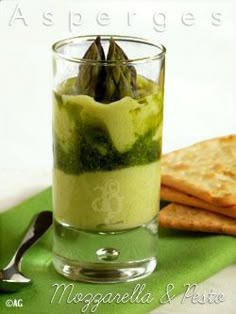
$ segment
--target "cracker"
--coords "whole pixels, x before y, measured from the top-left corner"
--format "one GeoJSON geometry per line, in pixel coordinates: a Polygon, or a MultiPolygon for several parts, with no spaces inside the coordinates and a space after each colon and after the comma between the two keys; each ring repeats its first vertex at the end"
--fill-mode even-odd
{"type": "Polygon", "coordinates": [[[236,134],[217,138],[213,138],[167,154],[162,157],[162,184],[192,195],[209,203],[217,206],[221,206],[225,207],[230,206],[236,206],[236,134]]]}
{"type": "Polygon", "coordinates": [[[183,230],[201,231],[205,232],[218,233],[222,233],[232,235],[236,235],[236,219],[231,218],[226,216],[203,210],[200,209],[174,203],[171,203],[162,209],[159,213],[159,226],[183,230]]]}
{"type": "Polygon", "coordinates": [[[167,186],[162,185],[161,188],[161,199],[164,200],[182,204],[198,208],[209,210],[213,212],[219,213],[230,217],[236,218],[236,206],[224,207],[219,207],[206,202],[191,195],[172,188],[167,186]]]}

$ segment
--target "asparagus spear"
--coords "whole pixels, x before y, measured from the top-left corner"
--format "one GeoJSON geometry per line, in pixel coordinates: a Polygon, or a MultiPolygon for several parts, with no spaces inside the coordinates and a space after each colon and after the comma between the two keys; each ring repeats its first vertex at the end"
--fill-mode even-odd
{"type": "Polygon", "coordinates": [[[121,48],[116,43],[112,37],[110,40],[110,44],[107,57],[107,61],[112,61],[118,65],[105,66],[96,64],[96,61],[105,61],[105,54],[101,42],[100,36],[97,36],[96,40],[94,41],[86,52],[83,58],[86,59],[94,60],[94,64],[81,64],[79,68],[79,73],[75,85],[76,93],[90,96],[99,101],[106,102],[116,101],[126,96],[135,97],[137,88],[136,85],[136,79],[137,75],[134,67],[129,65],[120,64],[120,62],[129,60],[127,56],[121,48]]]}
{"type": "MultiPolygon", "coordinates": [[[[76,94],[81,94],[90,96],[98,100],[103,96],[104,92],[104,88],[105,70],[102,65],[90,64],[81,64],[79,67],[79,73],[75,84],[75,88],[76,94]]],[[[98,35],[96,39],[90,46],[83,57],[83,59],[88,59],[92,61],[105,61],[105,54],[103,48],[101,44],[101,39],[98,35]]]]}
{"type": "MultiPolygon", "coordinates": [[[[136,78],[137,76],[135,68],[132,66],[128,66],[124,64],[123,65],[118,63],[117,65],[108,66],[107,68],[105,88],[105,99],[109,101],[113,101],[118,100],[126,96],[135,97],[137,87],[136,86],[136,78]]],[[[112,37],[110,43],[109,49],[107,57],[107,61],[115,61],[113,62],[127,61],[128,59],[127,55],[124,52],[116,43],[112,37]]]]}

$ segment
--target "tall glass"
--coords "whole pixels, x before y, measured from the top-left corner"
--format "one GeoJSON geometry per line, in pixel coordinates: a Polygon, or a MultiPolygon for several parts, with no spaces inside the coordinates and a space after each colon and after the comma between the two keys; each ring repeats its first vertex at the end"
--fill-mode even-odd
{"type": "Polygon", "coordinates": [[[159,208],[160,173],[160,160],[161,156],[165,57],[165,49],[162,45],[151,43],[141,38],[120,36],[83,36],[63,40],[53,44],[53,67],[54,79],[53,102],[53,151],[54,155],[53,186],[54,227],[53,262],[58,272],[71,279],[90,282],[114,282],[129,281],[146,276],[155,270],[158,258],[157,243],[157,216],[159,208]]]}

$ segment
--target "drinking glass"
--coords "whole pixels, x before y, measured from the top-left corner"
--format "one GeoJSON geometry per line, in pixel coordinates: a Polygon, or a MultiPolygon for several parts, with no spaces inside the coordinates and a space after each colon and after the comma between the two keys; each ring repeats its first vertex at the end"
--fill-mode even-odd
{"type": "Polygon", "coordinates": [[[53,263],[56,270],[63,275],[72,279],[88,282],[116,282],[129,281],[149,275],[155,270],[158,259],[157,239],[160,181],[160,165],[162,137],[165,55],[165,47],[137,37],[117,36],[94,36],[80,36],[59,41],[53,45],[53,154],[54,158],[53,175],[53,200],[54,222],[53,263]]]}

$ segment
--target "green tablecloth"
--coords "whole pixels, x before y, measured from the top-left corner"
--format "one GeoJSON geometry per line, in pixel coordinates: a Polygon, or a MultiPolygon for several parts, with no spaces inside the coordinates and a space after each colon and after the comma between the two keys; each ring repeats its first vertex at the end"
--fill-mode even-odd
{"type": "MultiPolygon", "coordinates": [[[[200,282],[226,266],[236,261],[236,238],[229,236],[177,231],[160,228],[159,237],[159,264],[157,270],[147,278],[129,283],[117,284],[89,284],[69,281],[55,272],[51,262],[51,242],[52,230],[45,235],[24,257],[22,269],[25,275],[33,279],[33,284],[17,293],[0,295],[0,313],[6,313],[10,312],[39,314],[48,313],[80,313],[82,309],[87,313],[91,313],[94,308],[95,312],[104,314],[109,313],[146,313],[160,305],[160,299],[165,300],[166,286],[171,283],[175,286],[170,295],[176,295],[186,290],[185,284],[200,282]],[[138,289],[138,283],[140,288],[129,302],[119,304],[115,302],[97,305],[95,309],[95,301],[86,308],[85,302],[70,303],[73,295],[79,293],[88,300],[97,294],[97,298],[104,296],[104,301],[108,300],[107,293],[112,293],[113,297],[117,293],[123,295],[127,292],[131,296],[134,289],[138,289]],[[54,301],[50,304],[55,290],[55,283],[73,284],[73,291],[70,298],[63,297],[58,305],[59,298],[55,297],[54,301]],[[7,299],[16,300],[23,299],[23,306],[8,308],[5,303],[7,299]],[[154,299],[148,304],[150,298],[154,299]],[[137,294],[143,289],[138,297],[137,294]]],[[[51,199],[51,189],[49,188],[8,211],[0,214],[0,267],[4,266],[20,241],[25,230],[34,214],[42,210],[48,210],[52,208],[51,199]]],[[[72,289],[72,285],[67,290],[72,289]]]]}

